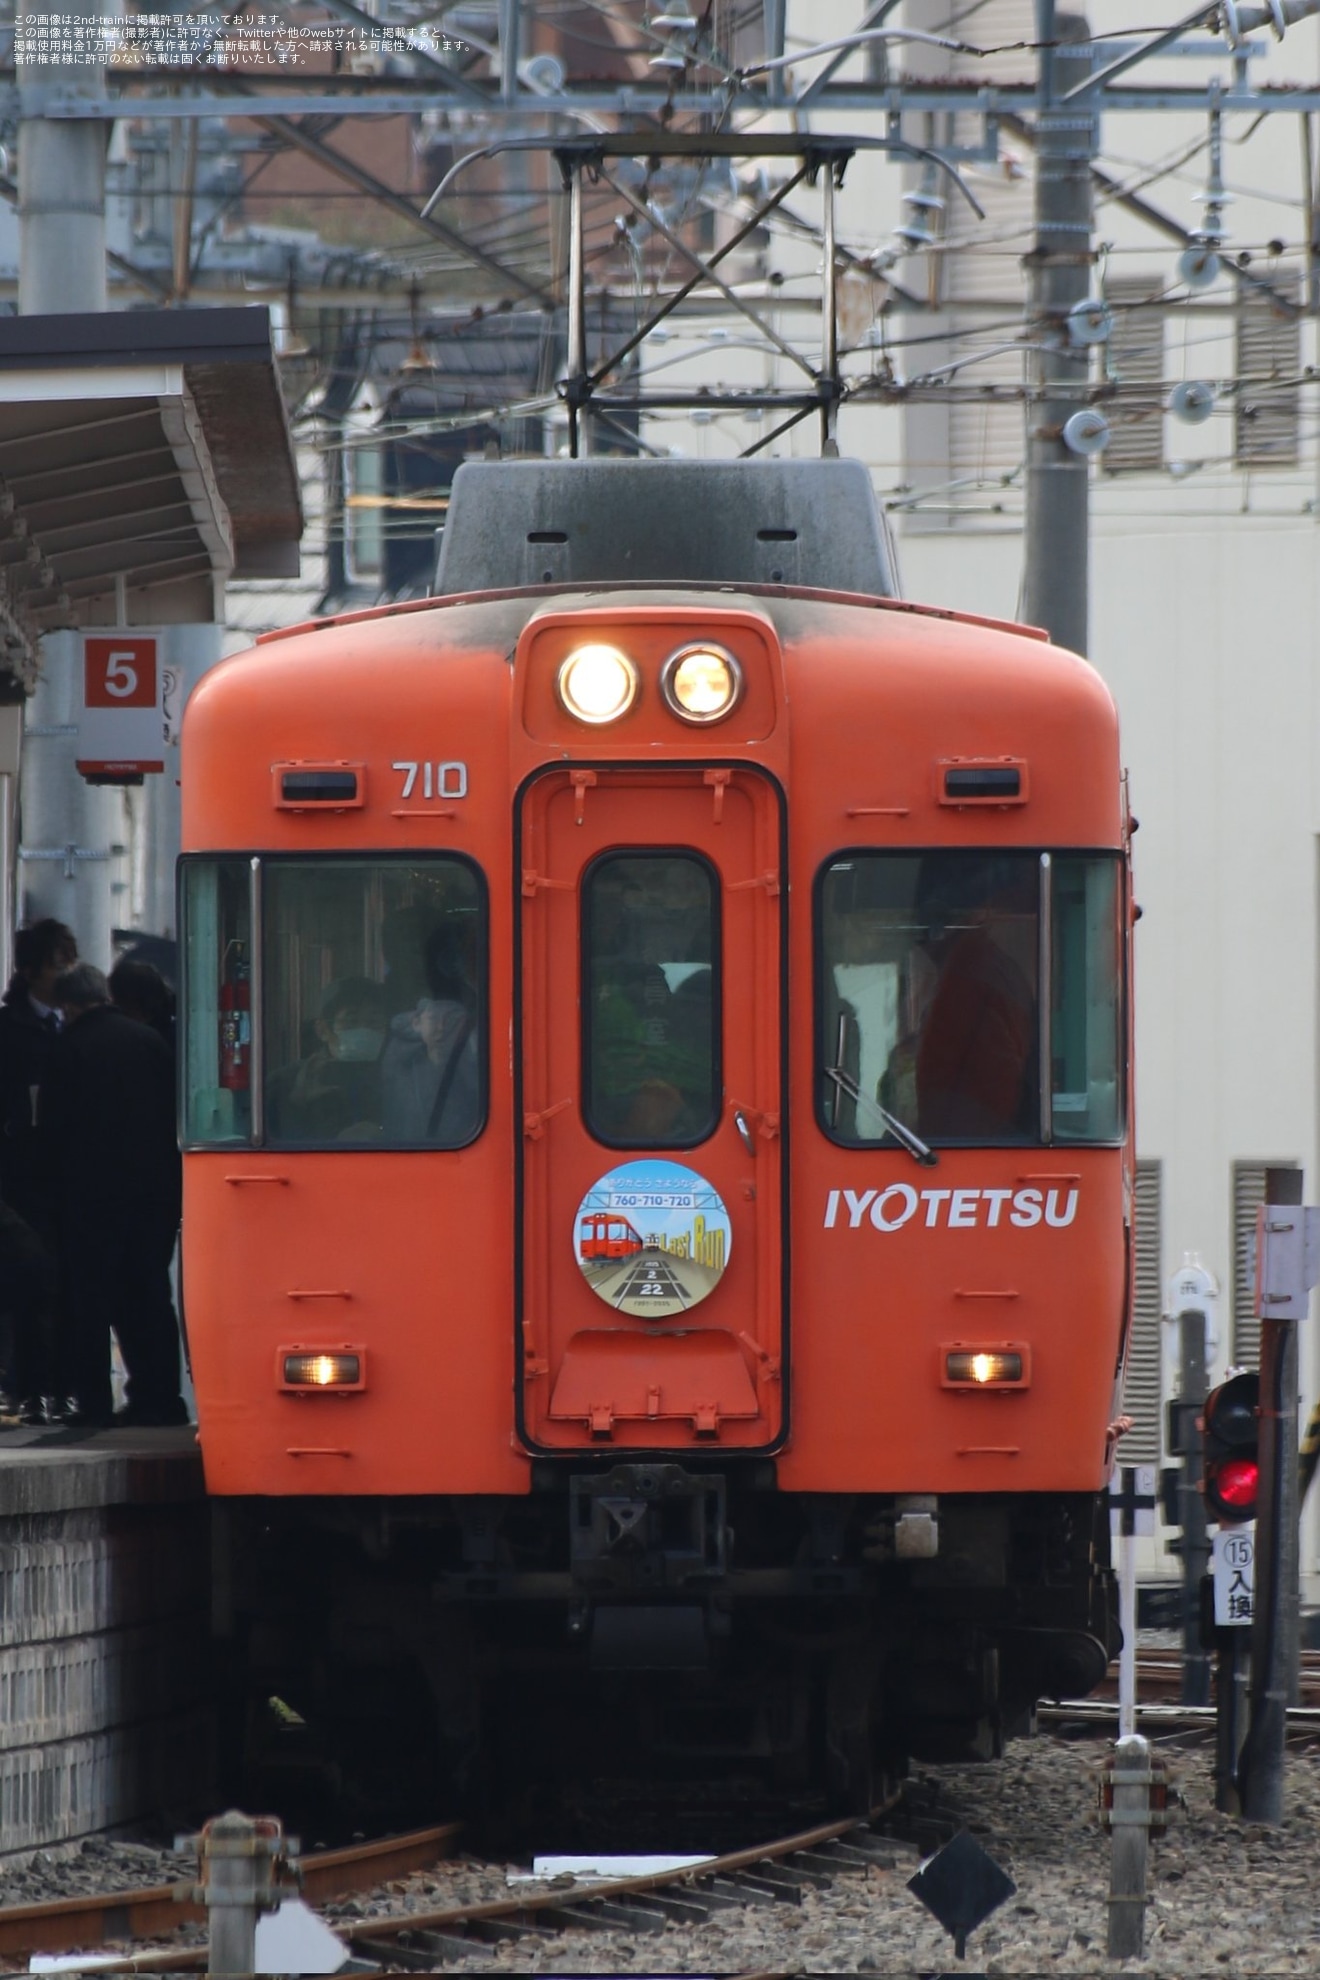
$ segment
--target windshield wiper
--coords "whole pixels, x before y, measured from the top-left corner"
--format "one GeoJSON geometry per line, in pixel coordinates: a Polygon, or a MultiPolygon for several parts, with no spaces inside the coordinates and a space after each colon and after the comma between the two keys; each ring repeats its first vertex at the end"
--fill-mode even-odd
{"type": "Polygon", "coordinates": [[[876,1101],[872,1100],[842,1068],[836,1065],[824,1067],[825,1074],[854,1105],[868,1110],[915,1160],[926,1166],[937,1165],[938,1154],[910,1128],[876,1101]]]}

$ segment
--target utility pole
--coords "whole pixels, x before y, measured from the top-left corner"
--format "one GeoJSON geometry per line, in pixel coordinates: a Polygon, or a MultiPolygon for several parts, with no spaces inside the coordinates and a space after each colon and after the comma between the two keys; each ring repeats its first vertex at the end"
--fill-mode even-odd
{"type": "MultiPolygon", "coordinates": [[[[116,882],[126,834],[124,801],[119,790],[89,788],[75,768],[77,715],[81,696],[79,640],[68,633],[44,639],[41,678],[27,711],[21,771],[20,915],[29,920],[51,914],[72,926],[87,959],[109,968],[116,882]]],[[[102,65],[21,64],[18,73],[20,100],[19,152],[20,314],[104,312],[107,306],[105,198],[108,125],[98,120],[47,117],[43,107],[53,95],[103,96],[106,78],[102,65]]],[[[79,32],[100,36],[101,21],[82,1],[68,15],[79,32]]]]}
{"type": "MultiPolygon", "coordinates": [[[[107,308],[105,198],[109,125],[92,119],[47,117],[44,106],[53,96],[99,98],[105,94],[106,72],[101,64],[76,65],[20,63],[19,188],[20,257],[19,314],[103,311],[107,308]]],[[[67,15],[81,31],[100,36],[101,17],[75,4],[67,15]]]]}
{"type": "Polygon", "coordinates": [[[1055,11],[1055,0],[1036,0],[1037,39],[1040,43],[1036,129],[1035,238],[1026,263],[1030,333],[1034,347],[1028,365],[1023,619],[1046,630],[1054,641],[1084,655],[1088,637],[1089,458],[1070,449],[1061,437],[1065,423],[1086,401],[1090,346],[1069,341],[1068,310],[1090,292],[1092,215],[1091,168],[1098,144],[1097,115],[1088,98],[1060,108],[1062,98],[1091,72],[1093,55],[1084,18],[1055,11]]]}

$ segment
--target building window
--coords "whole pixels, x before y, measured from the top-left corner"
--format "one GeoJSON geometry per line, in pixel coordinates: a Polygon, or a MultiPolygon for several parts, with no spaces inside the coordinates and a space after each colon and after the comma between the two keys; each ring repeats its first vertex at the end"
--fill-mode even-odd
{"type": "Polygon", "coordinates": [[[1233,1246],[1231,1364],[1252,1368],[1259,1367],[1260,1345],[1260,1322],[1254,1311],[1255,1289],[1255,1239],[1257,1210],[1264,1203],[1267,1172],[1272,1168],[1296,1169],[1297,1163],[1287,1158],[1273,1161],[1237,1161],[1232,1166],[1232,1224],[1233,1246]]]}
{"type": "Polygon", "coordinates": [[[1295,281],[1287,278],[1271,278],[1269,288],[1238,282],[1236,375],[1240,381],[1234,407],[1234,455],[1237,465],[1252,467],[1292,467],[1299,462],[1301,319],[1295,306],[1299,297],[1295,281]]]}
{"type": "Polygon", "coordinates": [[[1162,1247],[1162,1163],[1158,1160],[1139,1160],[1136,1165],[1133,1245],[1135,1272],[1134,1301],[1124,1387],[1124,1412],[1133,1419],[1133,1427],[1122,1440],[1119,1456],[1124,1463],[1157,1463],[1161,1457],[1162,1373],[1162,1320],[1163,1298],[1162,1247]]]}
{"type": "Polygon", "coordinates": [[[1105,296],[1115,315],[1107,347],[1108,378],[1119,387],[1118,397],[1110,411],[1111,438],[1099,460],[1105,474],[1159,470],[1164,464],[1163,428],[1164,312],[1152,299],[1150,284],[1144,279],[1108,282],[1105,296]]]}

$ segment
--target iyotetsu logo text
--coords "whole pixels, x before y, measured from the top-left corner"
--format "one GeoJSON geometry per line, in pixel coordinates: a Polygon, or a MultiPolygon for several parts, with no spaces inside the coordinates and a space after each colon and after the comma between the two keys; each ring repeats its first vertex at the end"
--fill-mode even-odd
{"type": "Polygon", "coordinates": [[[893,1232],[915,1223],[919,1228],[956,1230],[991,1229],[1007,1224],[1025,1230],[1037,1227],[1066,1228],[1075,1221],[1079,1197],[1078,1188],[918,1188],[904,1182],[879,1190],[830,1189],[825,1206],[824,1228],[857,1230],[865,1226],[883,1233],[893,1232]]]}

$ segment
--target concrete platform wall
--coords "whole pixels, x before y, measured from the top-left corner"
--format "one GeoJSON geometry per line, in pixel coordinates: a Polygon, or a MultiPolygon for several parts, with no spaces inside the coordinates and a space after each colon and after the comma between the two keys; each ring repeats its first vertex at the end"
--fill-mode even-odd
{"type": "Polygon", "coordinates": [[[0,1858],[144,1821],[170,1826],[208,1798],[214,1769],[209,1628],[209,1521],[198,1455],[189,1433],[146,1433],[135,1447],[122,1431],[67,1451],[45,1441],[12,1449],[0,1444],[0,1858]]]}

